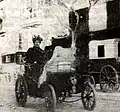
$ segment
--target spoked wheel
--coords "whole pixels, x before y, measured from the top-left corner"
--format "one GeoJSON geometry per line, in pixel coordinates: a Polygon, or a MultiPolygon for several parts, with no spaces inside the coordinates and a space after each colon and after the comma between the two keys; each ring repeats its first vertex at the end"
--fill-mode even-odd
{"type": "Polygon", "coordinates": [[[100,74],[100,78],[99,76],[100,82],[100,86],[101,90],[105,92],[112,91],[117,91],[115,90],[119,89],[118,76],[118,75],[114,67],[110,65],[106,65],[101,69],[100,74]]]}
{"type": "Polygon", "coordinates": [[[23,77],[21,75],[16,81],[15,88],[16,102],[17,100],[18,105],[24,107],[27,100],[27,85],[23,77]]]}
{"type": "Polygon", "coordinates": [[[95,91],[95,90],[92,84],[88,82],[87,84],[86,82],[84,89],[81,94],[81,97],[83,105],[86,111],[87,110],[91,111],[95,108],[96,104],[95,91]]]}
{"type": "Polygon", "coordinates": [[[56,96],[55,91],[52,85],[47,85],[47,87],[45,87],[44,95],[45,101],[45,110],[43,111],[48,112],[56,112],[56,96]]]}

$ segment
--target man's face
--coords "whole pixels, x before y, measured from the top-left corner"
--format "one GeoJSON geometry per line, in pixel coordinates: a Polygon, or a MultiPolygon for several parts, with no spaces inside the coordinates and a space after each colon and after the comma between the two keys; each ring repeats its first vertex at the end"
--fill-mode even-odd
{"type": "Polygon", "coordinates": [[[40,47],[40,43],[42,43],[40,41],[36,40],[34,44],[35,47],[40,47]]]}

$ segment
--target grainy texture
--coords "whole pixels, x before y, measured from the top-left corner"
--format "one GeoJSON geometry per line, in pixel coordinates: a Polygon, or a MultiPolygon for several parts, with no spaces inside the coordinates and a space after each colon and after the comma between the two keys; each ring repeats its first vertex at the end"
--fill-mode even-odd
{"type": "MultiPolygon", "coordinates": [[[[22,51],[26,52],[27,49],[32,46],[32,35],[39,35],[43,38],[43,42],[41,44],[41,48],[43,49],[47,46],[51,45],[50,38],[55,36],[56,40],[57,46],[54,51],[52,51],[53,55],[49,57],[51,58],[47,63],[46,68],[43,73],[46,75],[46,70],[54,72],[60,72],[64,73],[69,71],[70,73],[74,60],[76,59],[79,65],[79,63],[76,57],[78,58],[84,54],[88,59],[88,45],[90,40],[95,39],[108,39],[119,37],[119,28],[114,28],[119,26],[119,8],[118,3],[119,5],[120,0],[75,0],[76,2],[73,0],[12,0],[0,0],[0,55],[4,55],[4,64],[0,56],[0,60],[0,112],[44,112],[43,100],[39,98],[33,98],[28,96],[28,100],[25,107],[19,107],[16,102],[15,95],[15,82],[19,73],[23,76],[24,68],[22,65],[21,67],[19,62],[21,58],[17,52],[22,51]],[[68,18],[71,11],[75,17],[75,18],[68,18]],[[62,39],[66,34],[67,41],[62,39]],[[94,1],[90,7],[89,1],[94,1]],[[70,29],[70,19],[73,25],[70,29]],[[93,31],[93,34],[89,35],[89,31],[93,31]],[[71,40],[72,37],[72,42],[68,42],[69,38],[71,40]],[[57,41],[58,37],[62,40],[57,41]],[[68,44],[72,44],[72,47],[68,44]],[[73,31],[73,29],[78,31],[73,31]],[[76,53],[78,49],[78,54],[76,53]],[[110,28],[110,30],[107,29],[110,28]]],[[[119,92],[107,93],[101,93],[99,87],[97,87],[96,98],[96,102],[97,104],[95,108],[92,112],[120,112],[120,102],[119,98],[120,96],[119,92]]],[[[57,104],[57,112],[84,112],[86,111],[83,107],[81,100],[79,102],[69,103],[61,103],[57,104]]],[[[66,98],[67,101],[74,100],[74,96],[70,98],[66,98]]],[[[98,69],[100,66],[99,62],[98,67],[94,65],[94,67],[98,69]]],[[[103,64],[105,64],[104,61],[99,61],[103,64]]],[[[115,53],[118,54],[118,51],[115,50],[115,53]]],[[[109,57],[104,57],[105,55],[102,55],[105,59],[109,57]]],[[[109,56],[112,52],[110,51],[108,55],[109,56]]],[[[67,78],[65,82],[69,82],[67,78]]],[[[80,64],[84,67],[85,68],[84,64],[80,64]]],[[[120,59],[116,60],[120,62],[120,59]]],[[[109,86],[111,83],[109,80],[109,86]]],[[[65,76],[63,74],[64,78],[65,81],[65,76]]],[[[94,55],[93,53],[90,55],[94,55]]],[[[115,47],[118,48],[118,46],[115,47]]]]}
{"type": "MultiPolygon", "coordinates": [[[[14,92],[14,86],[10,86],[7,85],[0,87],[0,111],[3,112],[40,112],[38,111],[42,112],[43,108],[42,104],[42,100],[38,98],[32,98],[28,97],[28,99],[27,103],[25,107],[20,107],[16,105],[15,97],[14,92]]],[[[119,112],[120,108],[120,98],[119,100],[120,95],[119,92],[113,93],[108,93],[96,92],[96,96],[97,104],[95,108],[92,112],[119,112]]],[[[57,104],[57,112],[86,112],[88,111],[85,111],[81,102],[81,99],[80,101],[73,103],[61,103],[57,104]]],[[[67,102],[68,101],[75,99],[76,98],[67,98],[67,102]]],[[[98,87],[97,91],[100,91],[98,86],[97,89],[98,87]]]]}

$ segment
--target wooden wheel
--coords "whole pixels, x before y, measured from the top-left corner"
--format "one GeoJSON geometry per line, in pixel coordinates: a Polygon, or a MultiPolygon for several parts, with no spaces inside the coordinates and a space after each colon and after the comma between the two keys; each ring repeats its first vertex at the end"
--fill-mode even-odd
{"type": "Polygon", "coordinates": [[[86,82],[84,89],[81,94],[81,97],[83,105],[85,109],[91,111],[95,108],[96,104],[95,91],[95,90],[92,84],[88,82],[87,84],[86,82]]]}
{"type": "Polygon", "coordinates": [[[45,105],[45,112],[56,112],[56,96],[55,91],[52,85],[46,85],[44,93],[45,105]]]}
{"type": "Polygon", "coordinates": [[[15,90],[16,100],[19,106],[20,106],[24,107],[27,100],[27,86],[26,82],[22,76],[21,76],[19,77],[18,77],[17,81],[16,79],[15,90]]]}
{"type": "Polygon", "coordinates": [[[106,65],[101,69],[100,74],[100,78],[99,76],[100,82],[100,86],[101,90],[105,92],[110,91],[117,90],[119,88],[118,81],[118,76],[117,72],[113,66],[109,65],[106,65]]]}

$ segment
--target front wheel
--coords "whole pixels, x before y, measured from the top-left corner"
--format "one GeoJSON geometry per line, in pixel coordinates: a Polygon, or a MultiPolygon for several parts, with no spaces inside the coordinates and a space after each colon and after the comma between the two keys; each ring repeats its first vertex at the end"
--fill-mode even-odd
{"type": "Polygon", "coordinates": [[[88,82],[89,83],[86,83],[82,92],[81,95],[82,102],[85,109],[86,110],[92,111],[95,107],[96,105],[95,90],[92,84],[88,82]]]}
{"type": "Polygon", "coordinates": [[[49,84],[45,86],[44,95],[43,94],[45,101],[45,112],[56,112],[56,104],[57,100],[56,102],[56,96],[55,91],[52,85],[49,84]]]}
{"type": "Polygon", "coordinates": [[[24,76],[19,76],[21,77],[18,77],[17,81],[16,79],[15,90],[16,100],[19,106],[20,106],[24,107],[26,102],[27,102],[27,84],[23,77],[24,76]]]}

